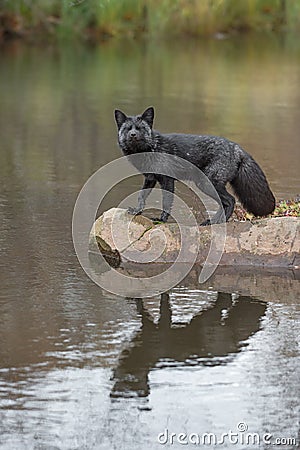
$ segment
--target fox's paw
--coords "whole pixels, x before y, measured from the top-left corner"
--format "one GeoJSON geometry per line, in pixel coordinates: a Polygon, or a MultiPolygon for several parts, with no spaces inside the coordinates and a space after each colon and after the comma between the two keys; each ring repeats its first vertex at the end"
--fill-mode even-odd
{"type": "Polygon", "coordinates": [[[167,222],[169,215],[169,213],[163,211],[160,217],[161,218],[152,218],[150,219],[154,222],[158,222],[163,223],[167,222]]]}
{"type": "Polygon", "coordinates": [[[164,221],[161,221],[161,219],[157,217],[151,217],[150,219],[155,223],[161,223],[164,221]]]}
{"type": "Polygon", "coordinates": [[[142,213],[142,209],[138,208],[136,208],[128,207],[127,212],[132,215],[140,215],[142,213]]]}
{"type": "Polygon", "coordinates": [[[200,226],[204,226],[211,225],[211,223],[210,219],[208,219],[206,220],[200,224],[200,226]]]}

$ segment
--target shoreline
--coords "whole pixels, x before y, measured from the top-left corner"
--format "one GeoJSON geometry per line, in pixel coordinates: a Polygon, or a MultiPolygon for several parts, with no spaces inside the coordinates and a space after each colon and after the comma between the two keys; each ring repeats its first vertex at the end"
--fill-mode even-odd
{"type": "Polygon", "coordinates": [[[256,33],[262,33],[271,35],[295,33],[299,35],[300,27],[300,20],[291,19],[295,14],[295,6],[290,4],[273,6],[269,8],[263,7],[258,0],[250,12],[246,4],[236,9],[227,0],[223,0],[217,4],[211,4],[208,0],[194,4],[183,0],[181,7],[170,0],[164,7],[140,0],[131,3],[115,1],[103,5],[97,1],[89,3],[85,0],[71,2],[67,5],[38,6],[34,8],[29,2],[25,6],[9,0],[0,13],[0,43],[16,39],[26,42],[52,42],[63,38],[90,43],[100,43],[112,39],[132,39],[136,40],[156,38],[171,39],[177,38],[188,39],[210,38],[218,40],[222,40],[238,36],[256,33]]]}

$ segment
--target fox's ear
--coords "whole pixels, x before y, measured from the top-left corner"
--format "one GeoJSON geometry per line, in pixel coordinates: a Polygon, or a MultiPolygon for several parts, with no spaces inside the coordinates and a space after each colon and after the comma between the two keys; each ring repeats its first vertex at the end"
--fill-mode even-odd
{"type": "Polygon", "coordinates": [[[115,117],[115,120],[117,124],[118,128],[122,128],[121,127],[125,121],[126,121],[127,117],[123,112],[117,109],[116,109],[114,113],[115,117]]]}
{"type": "Polygon", "coordinates": [[[142,120],[146,121],[151,128],[152,128],[154,119],[154,108],[152,107],[150,107],[146,109],[141,116],[142,120]]]}

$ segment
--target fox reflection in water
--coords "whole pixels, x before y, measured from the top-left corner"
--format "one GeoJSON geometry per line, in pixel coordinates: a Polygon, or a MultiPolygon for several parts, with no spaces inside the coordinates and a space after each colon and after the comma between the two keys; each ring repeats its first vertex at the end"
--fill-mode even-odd
{"type": "Polygon", "coordinates": [[[189,324],[178,327],[172,327],[170,299],[168,294],[162,294],[160,305],[160,318],[158,324],[154,324],[152,319],[144,307],[141,299],[136,299],[137,308],[142,320],[142,328],[133,339],[127,349],[122,352],[118,365],[113,374],[114,385],[111,392],[111,397],[147,397],[150,392],[148,377],[149,372],[156,367],[162,368],[169,366],[172,360],[172,366],[206,365],[213,366],[226,363],[224,357],[238,353],[246,343],[244,341],[260,329],[260,321],[266,310],[266,304],[241,295],[234,303],[230,294],[218,293],[217,300],[214,305],[193,318],[189,324]],[[228,311],[226,317],[222,317],[224,310],[228,311]]]}

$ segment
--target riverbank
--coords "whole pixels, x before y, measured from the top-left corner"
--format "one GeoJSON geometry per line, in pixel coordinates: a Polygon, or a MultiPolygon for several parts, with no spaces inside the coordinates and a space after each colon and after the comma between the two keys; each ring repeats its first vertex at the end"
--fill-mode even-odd
{"type": "Polygon", "coordinates": [[[144,36],[160,36],[164,37],[185,36],[212,36],[221,39],[233,34],[252,31],[295,31],[300,29],[300,5],[296,0],[268,2],[264,0],[255,0],[240,2],[232,0],[225,0],[214,2],[207,0],[198,1],[178,0],[166,0],[162,2],[139,0],[113,0],[109,1],[91,0],[80,0],[55,2],[38,4],[32,0],[27,2],[8,0],[0,12],[0,41],[9,38],[19,38],[33,40],[55,39],[62,37],[74,38],[89,41],[97,41],[118,36],[134,38],[144,36]]]}

